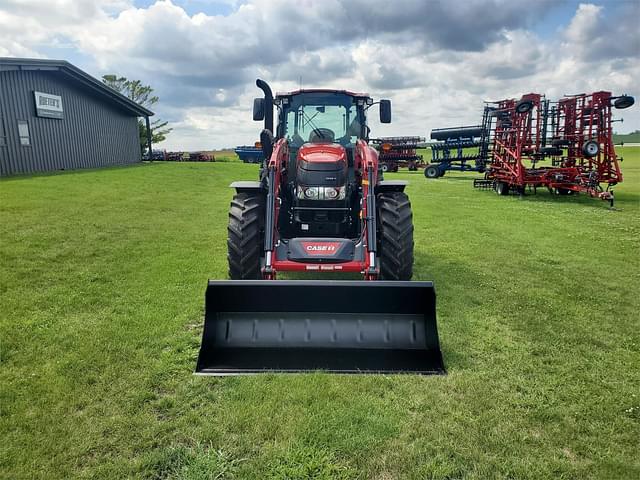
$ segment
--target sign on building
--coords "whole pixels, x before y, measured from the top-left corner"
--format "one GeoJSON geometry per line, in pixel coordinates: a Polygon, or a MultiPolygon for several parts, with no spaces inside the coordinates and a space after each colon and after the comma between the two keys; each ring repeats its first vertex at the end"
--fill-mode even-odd
{"type": "Polygon", "coordinates": [[[62,119],[63,117],[63,109],[61,96],[54,95],[35,91],[34,92],[36,107],[36,116],[42,117],[62,119]]]}

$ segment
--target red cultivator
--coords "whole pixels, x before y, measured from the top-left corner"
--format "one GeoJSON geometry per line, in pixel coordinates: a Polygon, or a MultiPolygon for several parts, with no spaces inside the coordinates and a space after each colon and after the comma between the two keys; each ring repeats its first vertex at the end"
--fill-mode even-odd
{"type": "Polygon", "coordinates": [[[384,172],[390,171],[397,172],[399,167],[406,167],[411,171],[415,171],[424,166],[423,155],[418,155],[416,151],[420,142],[424,142],[425,138],[417,136],[402,136],[400,137],[385,137],[370,139],[369,143],[378,151],[380,168],[384,172]]]}
{"type": "Polygon", "coordinates": [[[495,189],[498,194],[506,195],[511,191],[523,194],[526,187],[545,187],[561,195],[583,192],[613,203],[614,198],[611,187],[622,181],[622,176],[612,140],[612,106],[619,109],[630,107],[635,102],[632,96],[613,97],[609,91],[565,97],[551,106],[543,95],[532,93],[524,95],[519,101],[513,99],[503,100],[490,107],[492,116],[497,120],[491,130],[492,146],[491,164],[484,180],[475,180],[474,186],[495,189]],[[537,164],[547,158],[551,159],[551,166],[537,164]],[[525,160],[531,161],[531,167],[525,166],[525,160]],[[606,190],[601,186],[606,182],[606,190]]]}

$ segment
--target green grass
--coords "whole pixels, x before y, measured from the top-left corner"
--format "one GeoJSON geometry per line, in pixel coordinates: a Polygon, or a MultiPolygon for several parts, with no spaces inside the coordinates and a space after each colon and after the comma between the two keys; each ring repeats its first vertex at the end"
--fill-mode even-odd
{"type": "Polygon", "coordinates": [[[421,172],[389,174],[387,178],[407,178],[415,215],[416,279],[435,281],[438,295],[438,322],[448,375],[437,377],[408,376],[272,375],[222,378],[192,376],[200,339],[206,279],[226,277],[226,222],[231,180],[256,178],[258,166],[239,163],[159,163],[123,168],[8,179],[0,182],[0,439],[0,478],[38,478],[206,478],[615,479],[640,478],[640,335],[640,241],[640,149],[624,148],[625,182],[615,188],[618,211],[595,199],[551,196],[545,192],[519,199],[472,189],[471,176],[450,172],[443,178],[427,182],[421,172]]]}
{"type": "Polygon", "coordinates": [[[627,143],[640,143],[640,130],[635,131],[627,134],[613,134],[613,141],[617,144],[622,142],[627,143]]]}

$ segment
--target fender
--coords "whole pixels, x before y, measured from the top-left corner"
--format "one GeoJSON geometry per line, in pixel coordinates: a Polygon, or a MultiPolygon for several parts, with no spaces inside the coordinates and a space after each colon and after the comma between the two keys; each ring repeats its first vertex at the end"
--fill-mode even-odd
{"type": "Polygon", "coordinates": [[[250,193],[257,192],[267,194],[261,182],[257,181],[236,181],[229,185],[230,188],[234,188],[237,193],[250,193]]]}
{"type": "Polygon", "coordinates": [[[381,180],[375,187],[375,192],[376,194],[388,192],[404,192],[405,189],[409,182],[404,180],[381,180]]]}

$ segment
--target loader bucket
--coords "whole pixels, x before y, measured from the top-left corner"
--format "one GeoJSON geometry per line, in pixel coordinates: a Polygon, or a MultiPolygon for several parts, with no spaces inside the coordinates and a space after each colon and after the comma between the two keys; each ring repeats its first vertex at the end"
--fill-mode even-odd
{"type": "Polygon", "coordinates": [[[350,281],[268,281],[230,281],[209,281],[206,295],[205,322],[201,347],[196,369],[196,374],[225,375],[274,371],[283,372],[298,372],[312,370],[346,373],[384,373],[401,372],[419,374],[444,373],[436,325],[435,291],[432,282],[350,281]]]}

